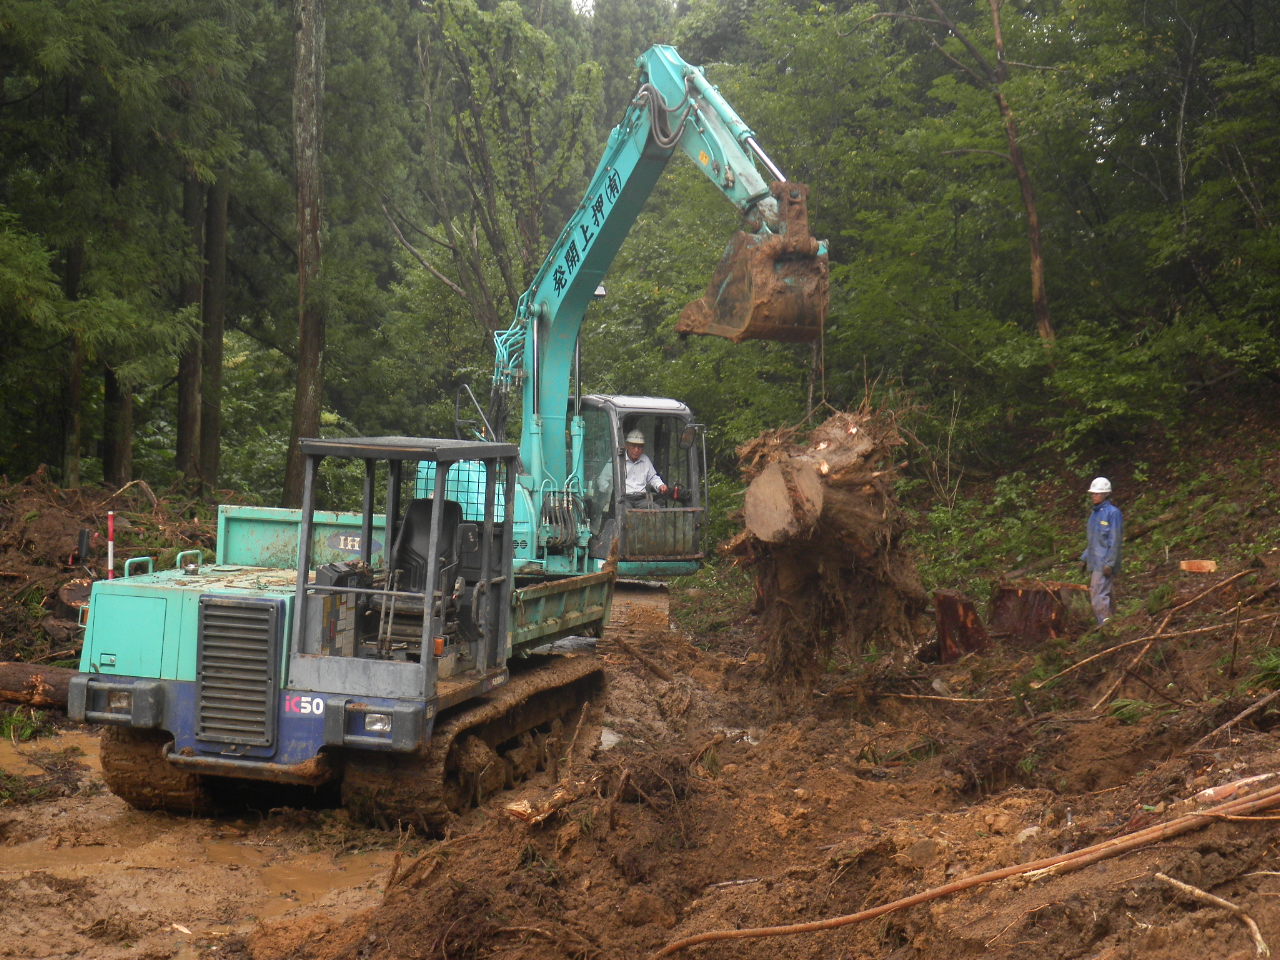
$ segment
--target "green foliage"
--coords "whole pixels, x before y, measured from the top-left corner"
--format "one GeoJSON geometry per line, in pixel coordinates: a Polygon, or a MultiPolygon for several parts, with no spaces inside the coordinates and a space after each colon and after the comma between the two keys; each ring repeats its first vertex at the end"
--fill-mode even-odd
{"type": "Polygon", "coordinates": [[[1155,705],[1145,701],[1132,699],[1118,698],[1110,703],[1109,708],[1110,714],[1125,724],[1134,724],[1156,711],[1155,705]]]}
{"type": "Polygon", "coordinates": [[[52,734],[55,728],[48,712],[25,706],[0,708],[0,737],[6,740],[23,742],[30,741],[38,737],[52,734]]]}
{"type": "Polygon", "coordinates": [[[1161,584],[1150,591],[1144,602],[1144,607],[1149,614],[1154,616],[1168,607],[1175,594],[1175,586],[1171,581],[1161,584]]]}
{"type": "Polygon", "coordinates": [[[1014,569],[1041,558],[1054,555],[1062,549],[1059,532],[1050,512],[1045,509],[1035,484],[1027,474],[1016,471],[997,480],[994,494],[987,502],[960,496],[951,503],[937,501],[919,517],[910,532],[909,542],[920,559],[920,570],[927,588],[958,587],[976,596],[991,576],[1014,569]]]}
{"type": "Polygon", "coordinates": [[[1280,689],[1280,648],[1267,648],[1254,658],[1253,665],[1254,671],[1250,679],[1251,684],[1272,689],[1280,689]]]}
{"type": "Polygon", "coordinates": [[[736,622],[751,603],[753,586],[751,576],[738,567],[724,561],[709,563],[694,575],[674,579],[670,586],[672,616],[682,630],[697,641],[705,642],[736,622]]]}
{"type": "MultiPolygon", "coordinates": [[[[415,5],[334,5],[325,49],[324,270],[315,294],[327,317],[325,432],[451,433],[458,386],[488,387],[492,329],[501,327],[573,206],[635,84],[634,59],[648,43],[675,40],[688,61],[701,64],[789,178],[810,183],[814,232],[831,240],[832,304],[817,377],[807,347],[677,338],[671,330],[682,306],[700,293],[738,216],[695,168],[677,155],[623,249],[583,330],[585,387],[685,399],[706,425],[715,484],[732,504],[735,446],[764,429],[800,422],[815,402],[897,408],[936,469],[919,475],[943,506],[926,513],[918,537],[960,563],[963,578],[1054,546],[1034,515],[1034,490],[1014,490],[1001,508],[965,500],[962,476],[1020,466],[1035,449],[1085,465],[1152,431],[1174,431],[1209,389],[1242,399],[1264,392],[1280,374],[1280,239],[1274,229],[1280,174],[1280,29],[1250,6],[1209,0],[1190,15],[1169,0],[943,5],[954,26],[884,5],[748,0],[596,3],[435,0],[415,5]],[[1010,115],[1037,207],[1055,343],[1037,336],[1031,308],[1027,202],[1010,159],[1010,115]],[[995,63],[994,9],[1000,9],[1008,72],[995,90],[972,51],[995,63]]],[[[201,0],[187,4],[0,0],[0,337],[0,472],[18,475],[77,451],[96,478],[114,415],[107,402],[107,371],[130,396],[136,473],[158,482],[174,479],[176,369],[201,319],[179,292],[204,266],[182,219],[182,182],[233,184],[222,486],[274,499],[289,431],[297,302],[291,109],[293,21],[287,4],[201,0]]],[[[1207,531],[1155,532],[1144,551],[1192,543],[1207,531]]]]}
{"type": "Polygon", "coordinates": [[[11,805],[18,805],[36,802],[44,798],[50,794],[50,788],[31,778],[24,777],[0,770],[0,807],[11,805]]]}

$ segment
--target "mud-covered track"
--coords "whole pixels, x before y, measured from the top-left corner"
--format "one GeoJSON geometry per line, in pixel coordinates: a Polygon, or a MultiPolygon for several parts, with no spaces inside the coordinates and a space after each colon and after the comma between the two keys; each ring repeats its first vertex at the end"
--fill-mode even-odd
{"type": "Polygon", "coordinates": [[[102,732],[100,754],[104,780],[111,791],[135,808],[142,810],[165,810],[177,813],[205,814],[213,810],[213,802],[203,777],[172,766],[164,759],[173,738],[164,730],[141,730],[118,726],[107,726],[102,732]]]}
{"type": "Polygon", "coordinates": [[[342,793],[344,806],[356,817],[378,825],[409,824],[429,833],[439,832],[452,817],[545,766],[555,764],[566,745],[562,731],[577,721],[583,707],[603,691],[604,676],[601,662],[594,656],[532,657],[513,672],[509,682],[475,703],[439,718],[426,748],[412,755],[351,754],[346,757],[342,793]]]}

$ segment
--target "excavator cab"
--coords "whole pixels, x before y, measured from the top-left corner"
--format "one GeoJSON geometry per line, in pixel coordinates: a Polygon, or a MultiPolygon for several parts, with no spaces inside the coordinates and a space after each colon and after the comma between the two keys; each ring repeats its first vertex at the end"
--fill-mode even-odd
{"type": "Polygon", "coordinates": [[[706,500],[701,429],[684,403],[664,398],[590,395],[581,398],[581,411],[584,422],[584,476],[586,480],[588,515],[592,534],[587,551],[598,563],[609,559],[616,540],[619,575],[667,576],[693,572],[703,556],[702,539],[706,500]],[[644,436],[643,453],[652,467],[651,482],[641,487],[637,482],[639,475],[634,469],[628,483],[627,436],[644,436]]]}
{"type": "Polygon", "coordinates": [[[799,183],[776,181],[771,186],[773,200],[778,204],[779,233],[762,226],[757,232],[739,231],[733,235],[704,295],[684,308],[676,332],[716,335],[738,342],[751,338],[789,342],[810,342],[819,338],[825,322],[829,300],[829,274],[826,247],[809,232],[807,208],[808,187],[799,183]]]}

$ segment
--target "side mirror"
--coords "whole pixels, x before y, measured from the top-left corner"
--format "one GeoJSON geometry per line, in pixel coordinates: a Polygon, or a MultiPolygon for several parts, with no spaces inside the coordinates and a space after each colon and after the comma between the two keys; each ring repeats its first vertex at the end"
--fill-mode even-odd
{"type": "Polygon", "coordinates": [[[688,449],[693,446],[697,438],[697,428],[694,424],[689,424],[684,427],[679,437],[679,445],[684,449],[688,449]]]}

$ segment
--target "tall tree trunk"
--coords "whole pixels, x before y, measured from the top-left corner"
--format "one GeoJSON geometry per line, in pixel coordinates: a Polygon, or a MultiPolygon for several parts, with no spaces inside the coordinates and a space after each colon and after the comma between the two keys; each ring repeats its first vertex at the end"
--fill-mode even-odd
{"type": "MultiPolygon", "coordinates": [[[[61,416],[62,434],[62,484],[67,487],[78,487],[81,482],[81,448],[83,421],[82,413],[85,352],[82,340],[73,332],[68,343],[65,365],[61,416]]],[[[85,265],[85,254],[83,244],[77,241],[66,253],[63,280],[63,292],[68,301],[77,299],[85,265]]]]}
{"type": "Polygon", "coordinates": [[[323,0],[295,0],[296,54],[293,96],[295,159],[297,181],[298,287],[298,345],[295,401],[282,503],[286,506],[299,506],[302,496],[304,462],[298,447],[299,437],[318,436],[323,383],[322,366],[325,341],[324,316],[313,289],[320,274],[322,262],[321,227],[322,200],[321,159],[323,106],[323,61],[325,22],[323,0]]]}
{"type": "Polygon", "coordinates": [[[209,192],[206,228],[206,266],[203,305],[202,382],[200,440],[200,470],[203,486],[211,489],[217,485],[220,463],[221,406],[223,350],[225,323],[229,175],[224,172],[218,178],[209,192]]]}
{"type": "Polygon", "coordinates": [[[134,406],[132,391],[119,381],[114,370],[108,365],[103,368],[104,386],[103,429],[103,466],[104,480],[111,484],[121,486],[133,479],[133,416],[134,406]]]}
{"type": "MultiPolygon", "coordinates": [[[[201,356],[201,338],[195,337],[185,348],[179,358],[176,453],[176,466],[186,479],[199,480],[199,471],[202,361],[201,356]]],[[[203,269],[198,266],[203,257],[204,189],[193,173],[188,171],[183,183],[183,217],[191,247],[198,263],[192,264],[183,282],[179,297],[181,306],[198,306],[201,301],[203,269]]]]}
{"type": "Polygon", "coordinates": [[[1021,149],[1017,121],[1002,91],[997,87],[994,94],[1004,122],[1009,148],[1009,155],[1019,186],[1027,218],[1027,232],[1030,255],[1032,304],[1038,335],[1047,346],[1056,339],[1045,283],[1045,268],[1042,248],[1041,229],[1034,187],[1021,149]]]}
{"type": "MultiPolygon", "coordinates": [[[[103,393],[101,448],[104,481],[121,487],[133,478],[133,391],[120,381],[110,361],[102,363],[103,393]]],[[[113,130],[109,143],[109,183],[113,194],[120,190],[125,178],[126,163],[123,137],[113,130]]]]}
{"type": "Polygon", "coordinates": [[[1045,281],[1045,274],[1038,209],[1034,188],[1021,148],[1018,124],[1012,109],[1004,95],[1002,85],[1009,78],[1000,12],[1001,0],[989,0],[997,55],[995,79],[992,90],[1005,127],[1010,160],[1014,168],[1027,217],[1027,227],[1031,269],[1032,305],[1039,336],[1046,345],[1051,344],[1056,338],[1051,316],[1045,281]]]}
{"type": "Polygon", "coordinates": [[[996,60],[993,65],[966,33],[957,26],[937,0],[927,0],[938,20],[966,49],[973,61],[972,67],[944,51],[942,40],[934,39],[935,46],[966,73],[978,87],[984,89],[992,95],[999,111],[1009,147],[1007,158],[1014,169],[1027,219],[1033,311],[1038,334],[1045,345],[1051,345],[1056,337],[1052,321],[1046,286],[1040,222],[1036,198],[1030,173],[1021,149],[1019,128],[1014,113],[1003,92],[1003,84],[1008,80],[1009,72],[1005,51],[1000,10],[1003,0],[988,0],[992,20],[996,60]]]}

